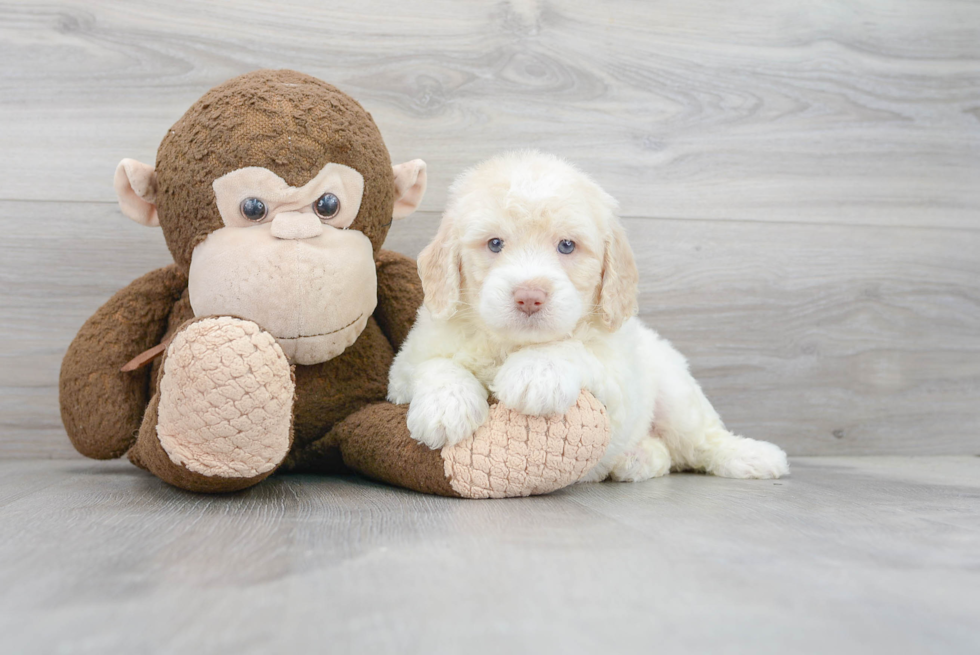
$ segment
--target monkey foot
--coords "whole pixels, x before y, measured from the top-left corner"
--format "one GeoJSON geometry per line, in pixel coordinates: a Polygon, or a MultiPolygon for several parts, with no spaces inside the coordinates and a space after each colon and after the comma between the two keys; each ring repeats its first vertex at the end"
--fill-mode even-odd
{"type": "Polygon", "coordinates": [[[408,405],[381,403],[366,406],[339,423],[315,448],[329,449],[340,447],[345,465],[372,478],[413,490],[452,497],[475,498],[503,498],[545,494],[580,481],[600,461],[608,445],[610,430],[605,408],[589,393],[583,392],[575,405],[564,416],[538,417],[523,415],[498,403],[491,405],[489,417],[473,436],[451,447],[433,450],[412,438],[406,423],[408,405]]]}
{"type": "Polygon", "coordinates": [[[578,481],[597,464],[605,452],[609,438],[609,424],[604,408],[589,392],[583,392],[575,405],[563,416],[540,417],[521,414],[498,403],[491,406],[489,418],[472,437],[441,451],[445,473],[452,487],[460,496],[468,498],[497,498],[545,494],[578,481]]]}
{"type": "Polygon", "coordinates": [[[289,363],[275,339],[253,322],[229,317],[209,317],[192,322],[177,333],[168,347],[159,386],[156,432],[159,443],[172,463],[200,477],[259,480],[272,472],[284,459],[291,445],[291,424],[294,384],[289,363]]]}

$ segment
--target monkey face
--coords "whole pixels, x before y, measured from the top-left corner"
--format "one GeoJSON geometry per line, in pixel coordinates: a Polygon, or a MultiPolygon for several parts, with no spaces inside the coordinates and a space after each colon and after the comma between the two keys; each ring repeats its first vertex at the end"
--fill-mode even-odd
{"type": "MultiPolygon", "coordinates": [[[[231,315],[254,321],[275,336],[291,363],[309,365],[326,361],[342,353],[363,331],[377,304],[377,283],[373,242],[361,231],[350,228],[360,213],[365,187],[364,176],[352,167],[332,162],[325,165],[304,185],[296,188],[266,168],[252,165],[234,170],[213,181],[213,195],[224,226],[206,233],[193,249],[188,274],[189,300],[196,316],[231,315]]],[[[155,202],[156,174],[153,168],[126,158],[117,167],[115,183],[123,213],[148,227],[160,224],[155,202]]],[[[424,161],[415,160],[393,167],[395,200],[392,219],[407,216],[417,207],[424,193],[426,178],[424,161]]]]}
{"type": "Polygon", "coordinates": [[[362,174],[349,167],[330,162],[303,187],[292,187],[266,168],[249,167],[230,172],[213,182],[216,202],[224,224],[195,247],[189,271],[189,297],[195,315],[233,315],[255,321],[275,336],[290,362],[307,365],[325,361],[340,354],[356,340],[376,307],[376,274],[372,244],[362,232],[348,229],[359,211],[364,185],[362,174]]]}
{"type": "Polygon", "coordinates": [[[338,355],[359,337],[377,304],[375,257],[393,220],[412,214],[421,201],[426,185],[425,163],[418,159],[393,167],[381,135],[369,114],[357,102],[330,85],[304,74],[285,71],[256,71],[225,82],[207,93],[168,131],[158,151],[156,168],[126,158],[116,170],[115,185],[123,213],[141,224],[161,227],[178,268],[187,273],[190,302],[196,315],[233,315],[252,320],[276,336],[288,357],[297,364],[316,364],[338,355]]]}

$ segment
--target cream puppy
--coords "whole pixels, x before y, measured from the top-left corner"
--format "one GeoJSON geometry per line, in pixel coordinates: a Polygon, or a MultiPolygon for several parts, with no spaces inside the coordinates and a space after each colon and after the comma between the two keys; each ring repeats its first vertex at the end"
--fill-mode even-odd
{"type": "Polygon", "coordinates": [[[696,470],[733,478],[775,478],[789,473],[785,452],[773,444],[737,436],[728,431],[690,373],[684,356],[635,317],[638,273],[614,200],[587,176],[559,158],[531,151],[498,156],[462,174],[452,186],[448,206],[434,241],[419,255],[419,270],[426,298],[416,323],[390,370],[389,399],[395,403],[410,403],[407,424],[413,437],[432,448],[455,444],[471,435],[488,416],[488,398],[491,393],[507,406],[534,415],[564,414],[575,402],[582,388],[590,390],[607,408],[612,431],[607,453],[586,479],[636,481],[667,474],[670,470],[696,470]]]}

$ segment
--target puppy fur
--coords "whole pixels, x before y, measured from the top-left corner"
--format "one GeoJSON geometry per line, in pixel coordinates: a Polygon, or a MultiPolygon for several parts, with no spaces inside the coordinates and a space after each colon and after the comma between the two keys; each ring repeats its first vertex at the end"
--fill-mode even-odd
{"type": "Polygon", "coordinates": [[[423,250],[418,261],[426,298],[416,323],[390,370],[389,401],[410,404],[407,423],[413,437],[432,448],[452,445],[471,435],[487,418],[490,393],[509,407],[534,415],[563,414],[574,404],[582,388],[588,389],[606,406],[613,431],[607,453],[585,480],[640,481],[679,470],[696,470],[732,478],[777,478],[790,472],[784,451],[772,444],[729,433],[688,369],[686,359],[664,339],[636,318],[638,271],[613,198],[582,172],[558,157],[531,151],[501,155],[464,172],[451,187],[448,206],[434,241],[423,250]]]}

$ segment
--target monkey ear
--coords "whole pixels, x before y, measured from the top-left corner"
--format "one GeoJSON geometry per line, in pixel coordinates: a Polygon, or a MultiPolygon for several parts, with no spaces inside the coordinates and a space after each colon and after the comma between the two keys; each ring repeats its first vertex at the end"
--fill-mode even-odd
{"type": "Polygon", "coordinates": [[[160,227],[159,219],[155,202],[157,187],[157,179],[155,169],[151,166],[129,158],[121,160],[116,169],[114,179],[114,186],[122,212],[128,217],[139,224],[149,227],[160,227]]]}
{"type": "Polygon", "coordinates": [[[393,219],[397,220],[408,216],[414,212],[420,204],[425,193],[427,182],[426,163],[420,159],[417,159],[393,166],[396,191],[396,199],[393,212],[393,219]]]}

